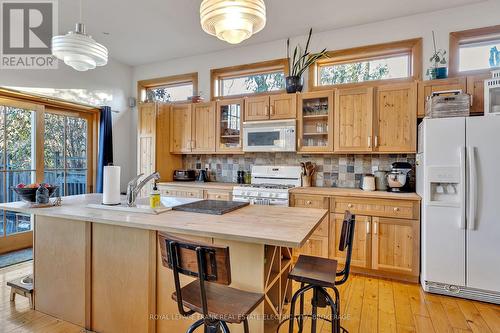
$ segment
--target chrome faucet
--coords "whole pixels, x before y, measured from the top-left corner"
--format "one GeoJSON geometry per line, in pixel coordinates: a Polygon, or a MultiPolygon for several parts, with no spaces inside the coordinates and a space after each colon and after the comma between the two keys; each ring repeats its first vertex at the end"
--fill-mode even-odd
{"type": "Polygon", "coordinates": [[[149,181],[153,179],[157,180],[160,179],[160,174],[157,172],[155,172],[145,178],[138,184],[137,183],[140,177],[141,177],[145,174],[142,173],[138,175],[128,182],[127,189],[127,205],[130,207],[134,207],[136,206],[136,202],[137,196],[138,194],[141,190],[149,181]]]}

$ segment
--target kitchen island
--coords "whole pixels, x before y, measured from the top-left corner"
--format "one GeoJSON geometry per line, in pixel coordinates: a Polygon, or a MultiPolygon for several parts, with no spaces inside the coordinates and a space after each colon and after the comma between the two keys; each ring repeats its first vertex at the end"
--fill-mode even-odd
{"type": "MultiPolygon", "coordinates": [[[[279,317],[284,311],[286,300],[291,296],[291,284],[287,281],[286,276],[291,267],[291,248],[302,247],[327,214],[327,210],[319,209],[266,206],[248,206],[221,216],[174,211],[170,211],[157,215],[88,208],[88,204],[101,203],[101,196],[97,194],[63,197],[62,207],[31,208],[20,202],[0,204],[1,209],[34,215],[34,265],[35,309],[97,332],[184,332],[195,319],[179,317],[176,303],[170,298],[174,289],[172,271],[162,266],[157,239],[158,232],[166,232],[193,240],[199,240],[229,247],[231,262],[232,287],[249,291],[265,293],[265,300],[254,312],[250,322],[250,332],[271,332],[279,317]]],[[[231,325],[231,332],[242,332],[242,325],[231,325]]],[[[189,282],[192,278],[184,278],[183,283],[189,282]]]]}

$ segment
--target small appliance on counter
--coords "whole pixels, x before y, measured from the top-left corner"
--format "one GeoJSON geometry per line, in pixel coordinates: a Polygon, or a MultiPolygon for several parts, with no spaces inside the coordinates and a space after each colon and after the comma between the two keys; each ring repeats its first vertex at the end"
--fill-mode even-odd
{"type": "Polygon", "coordinates": [[[361,189],[365,191],[376,191],[375,176],[371,174],[368,174],[363,176],[362,181],[361,189]]]}
{"type": "Polygon", "coordinates": [[[387,189],[387,171],[382,170],[378,170],[374,172],[375,180],[375,186],[377,191],[386,191],[387,189]]]}
{"type": "Polygon", "coordinates": [[[173,176],[173,180],[176,181],[195,181],[196,179],[196,174],[195,170],[175,170],[173,176]]]}
{"type": "Polygon", "coordinates": [[[405,162],[394,162],[392,165],[392,170],[388,172],[387,177],[388,187],[389,187],[388,191],[393,192],[411,192],[409,181],[411,170],[412,172],[412,164],[405,162]]]}
{"type": "Polygon", "coordinates": [[[237,183],[240,184],[245,184],[245,178],[246,172],[244,171],[241,170],[237,171],[237,183]]]}
{"type": "Polygon", "coordinates": [[[199,169],[198,175],[196,181],[201,182],[207,182],[209,181],[208,172],[209,171],[205,170],[201,169],[200,171],[199,169]]]}

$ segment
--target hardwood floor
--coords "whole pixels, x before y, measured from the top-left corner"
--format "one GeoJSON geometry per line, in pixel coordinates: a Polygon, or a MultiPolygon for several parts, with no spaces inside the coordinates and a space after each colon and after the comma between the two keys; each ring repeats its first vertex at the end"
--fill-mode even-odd
{"type": "MultiPolygon", "coordinates": [[[[423,292],[419,285],[366,277],[358,275],[352,275],[346,284],[340,287],[341,301],[341,309],[343,317],[342,324],[350,333],[385,332],[423,332],[427,333],[456,332],[500,333],[500,306],[484,303],[436,295],[423,292]]],[[[9,301],[10,288],[6,287],[6,281],[28,274],[32,272],[32,262],[27,262],[0,270],[0,333],[21,333],[28,332],[59,333],[75,333],[86,332],[82,328],[30,309],[27,298],[18,296],[14,304],[9,301]]],[[[326,322],[320,322],[318,326],[318,332],[325,333],[330,332],[330,325],[326,322]]],[[[306,319],[306,325],[304,333],[308,332],[310,321],[306,319]]],[[[325,309],[320,309],[318,313],[326,315],[325,309]]],[[[306,312],[309,307],[306,301],[306,312]]],[[[283,326],[282,333],[287,330],[283,326]]]]}

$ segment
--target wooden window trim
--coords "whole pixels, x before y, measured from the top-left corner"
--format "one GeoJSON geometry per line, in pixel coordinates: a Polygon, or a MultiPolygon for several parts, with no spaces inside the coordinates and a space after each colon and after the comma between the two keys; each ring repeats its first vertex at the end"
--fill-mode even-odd
{"type": "MultiPolygon", "coordinates": [[[[192,83],[193,87],[193,95],[198,95],[198,72],[191,72],[193,73],[182,74],[156,78],[151,79],[141,80],[137,82],[137,98],[139,102],[143,102],[142,97],[145,92],[147,88],[151,88],[171,85],[172,86],[187,83],[192,83]]],[[[185,101],[173,101],[168,103],[184,103],[188,102],[187,100],[185,101]]]]}
{"type": "Polygon", "coordinates": [[[274,91],[261,93],[245,94],[226,96],[216,96],[216,90],[220,90],[219,81],[225,78],[234,78],[252,74],[262,74],[272,72],[283,69],[286,77],[289,73],[289,63],[287,58],[281,58],[283,59],[278,59],[248,64],[238,65],[215,69],[211,69],[210,78],[211,82],[210,89],[210,94],[211,100],[219,100],[240,98],[250,96],[280,94],[284,92],[285,90],[274,91]]]}
{"type": "Polygon", "coordinates": [[[309,73],[308,86],[310,91],[330,90],[336,88],[353,88],[359,86],[374,86],[382,83],[387,84],[420,80],[422,77],[422,38],[411,39],[398,41],[351,48],[347,49],[330,51],[327,53],[328,57],[320,59],[309,67],[309,73]],[[407,53],[410,57],[410,77],[393,79],[378,80],[350,83],[331,85],[317,85],[317,76],[318,68],[326,65],[339,64],[358,61],[369,60],[391,56],[403,55],[407,53]]]}
{"type": "Polygon", "coordinates": [[[471,42],[475,40],[487,40],[496,37],[496,39],[500,38],[500,25],[479,28],[460,31],[451,32],[449,36],[449,76],[454,77],[468,75],[472,75],[485,74],[489,73],[492,69],[484,69],[469,71],[459,71],[459,53],[460,43],[466,40],[471,40],[471,42]]]}

